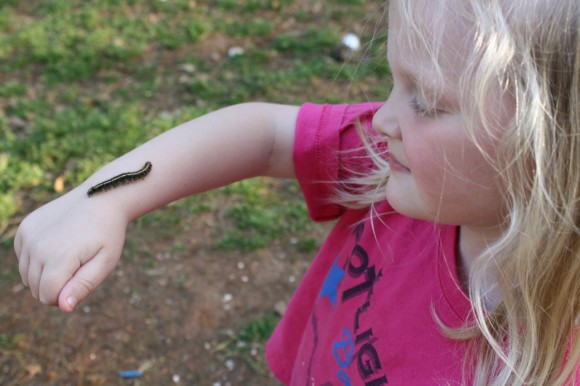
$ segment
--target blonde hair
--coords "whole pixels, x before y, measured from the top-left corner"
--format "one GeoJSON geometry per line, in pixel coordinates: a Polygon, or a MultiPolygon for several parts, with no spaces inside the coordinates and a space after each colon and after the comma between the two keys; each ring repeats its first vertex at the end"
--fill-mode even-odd
{"type": "MultiPolygon", "coordinates": [[[[514,101],[511,124],[501,138],[500,159],[488,158],[501,174],[508,211],[507,230],[478,260],[469,281],[469,291],[476,323],[459,329],[441,328],[451,337],[472,342],[473,352],[466,360],[466,371],[475,371],[468,378],[480,385],[557,385],[574,383],[580,358],[580,338],[578,325],[580,314],[580,6],[579,0],[446,0],[436,2],[440,14],[456,15],[458,22],[463,19],[472,31],[470,52],[460,78],[462,109],[470,119],[466,124],[475,139],[475,127],[496,136],[486,104],[490,91],[498,87],[514,101]],[[492,272],[501,301],[493,310],[486,309],[486,278],[492,272]]],[[[432,60],[435,69],[440,69],[445,20],[438,20],[439,29],[426,29],[420,18],[419,1],[394,0],[398,5],[405,42],[432,60]]],[[[389,168],[371,140],[365,139],[377,167],[373,175],[361,177],[345,185],[350,193],[341,192],[341,200],[356,206],[365,205],[383,198],[389,168]]]]}

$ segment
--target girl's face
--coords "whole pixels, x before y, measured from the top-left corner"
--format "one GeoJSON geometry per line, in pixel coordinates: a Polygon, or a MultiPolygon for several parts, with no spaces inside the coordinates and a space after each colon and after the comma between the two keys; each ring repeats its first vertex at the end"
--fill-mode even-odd
{"type": "MultiPolygon", "coordinates": [[[[389,146],[391,175],[386,185],[386,196],[391,205],[399,212],[408,216],[447,224],[464,225],[479,228],[497,228],[501,223],[503,207],[498,173],[482,154],[482,149],[492,158],[498,155],[493,152],[497,144],[490,138],[485,138],[484,130],[476,131],[477,141],[481,148],[475,145],[464,124],[466,118],[459,108],[458,75],[462,70],[467,52],[466,37],[470,32],[467,26],[449,22],[443,34],[444,38],[440,54],[444,59],[440,64],[444,82],[435,82],[439,77],[427,55],[413,54],[404,39],[400,39],[402,22],[396,5],[391,5],[389,12],[389,38],[387,55],[394,80],[394,86],[388,99],[374,117],[373,124],[376,130],[387,137],[389,146]]],[[[498,94],[487,99],[486,104],[499,133],[509,120],[506,113],[510,101],[498,89],[498,94]]],[[[436,23],[454,20],[452,15],[444,15],[446,20],[434,20],[431,5],[439,2],[425,2],[422,22],[427,30],[436,23]]]]}

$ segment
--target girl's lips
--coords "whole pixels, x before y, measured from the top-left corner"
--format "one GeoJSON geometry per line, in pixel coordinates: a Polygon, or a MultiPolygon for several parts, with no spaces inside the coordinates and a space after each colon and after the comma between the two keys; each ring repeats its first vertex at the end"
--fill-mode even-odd
{"type": "Polygon", "coordinates": [[[388,159],[391,171],[395,172],[406,173],[410,173],[410,169],[409,169],[402,164],[400,162],[396,157],[391,154],[389,154],[388,159]]]}

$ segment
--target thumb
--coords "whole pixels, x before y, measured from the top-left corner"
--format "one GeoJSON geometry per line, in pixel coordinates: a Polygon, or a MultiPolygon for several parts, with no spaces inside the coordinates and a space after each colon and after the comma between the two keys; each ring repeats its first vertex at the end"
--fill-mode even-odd
{"type": "Polygon", "coordinates": [[[106,259],[102,259],[94,258],[80,267],[69,281],[63,287],[58,297],[58,306],[64,313],[72,312],[78,304],[85,300],[106,278],[114,268],[114,264],[110,265],[105,264],[106,259]]]}

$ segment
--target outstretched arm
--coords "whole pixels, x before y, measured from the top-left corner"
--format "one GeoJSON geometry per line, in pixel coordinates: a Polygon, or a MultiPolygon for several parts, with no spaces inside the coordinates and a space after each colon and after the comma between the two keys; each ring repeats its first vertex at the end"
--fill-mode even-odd
{"type": "Polygon", "coordinates": [[[110,273],[120,258],[127,226],[130,222],[147,213],[185,196],[219,187],[246,178],[261,175],[277,177],[294,177],[292,154],[297,107],[259,103],[250,103],[225,108],[183,124],[153,139],[102,168],[77,188],[31,213],[21,224],[15,239],[15,250],[19,260],[19,268],[23,283],[29,286],[34,297],[46,304],[57,305],[65,312],[72,311],[76,305],[87,297],[110,273]],[[90,196],[86,193],[91,187],[120,174],[139,170],[147,161],[152,164],[151,170],[144,180],[90,196]]]}

